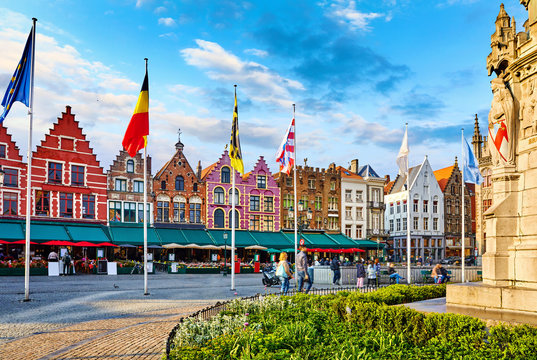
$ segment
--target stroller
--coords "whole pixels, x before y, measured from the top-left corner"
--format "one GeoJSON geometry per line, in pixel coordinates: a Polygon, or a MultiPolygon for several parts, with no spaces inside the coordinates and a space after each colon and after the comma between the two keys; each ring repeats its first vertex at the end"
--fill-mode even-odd
{"type": "Polygon", "coordinates": [[[264,267],[262,271],[263,277],[262,281],[265,286],[270,287],[274,285],[274,286],[278,286],[281,284],[280,281],[279,277],[275,275],[275,268],[271,265],[269,266],[264,267]]]}

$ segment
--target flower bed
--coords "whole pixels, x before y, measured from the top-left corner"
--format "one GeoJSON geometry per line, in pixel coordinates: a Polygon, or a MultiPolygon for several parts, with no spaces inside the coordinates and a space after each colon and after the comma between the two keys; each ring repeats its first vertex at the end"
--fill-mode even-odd
{"type": "Polygon", "coordinates": [[[383,359],[526,359],[535,358],[535,349],[537,345],[537,328],[526,326],[508,327],[501,325],[486,329],[483,321],[468,316],[451,314],[424,314],[405,307],[391,305],[436,297],[445,296],[445,285],[419,287],[395,285],[372,293],[341,292],[336,295],[297,295],[293,297],[266,296],[261,300],[237,300],[230,303],[225,311],[207,321],[188,318],[178,327],[170,355],[171,359],[370,359],[378,358],[383,359]]]}
{"type": "MultiPolygon", "coordinates": [[[[25,262],[24,258],[19,260],[0,261],[0,276],[24,276],[25,272],[25,262]]],[[[30,275],[34,276],[39,275],[48,275],[48,265],[47,261],[43,260],[31,260],[30,263],[30,275]]]]}

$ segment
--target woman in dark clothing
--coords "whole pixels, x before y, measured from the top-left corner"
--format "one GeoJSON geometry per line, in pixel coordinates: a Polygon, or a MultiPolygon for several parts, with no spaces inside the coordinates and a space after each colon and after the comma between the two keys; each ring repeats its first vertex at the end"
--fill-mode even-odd
{"type": "Polygon", "coordinates": [[[362,262],[360,261],[359,261],[356,266],[357,272],[357,286],[358,288],[362,288],[364,283],[365,273],[365,269],[362,262]]]}

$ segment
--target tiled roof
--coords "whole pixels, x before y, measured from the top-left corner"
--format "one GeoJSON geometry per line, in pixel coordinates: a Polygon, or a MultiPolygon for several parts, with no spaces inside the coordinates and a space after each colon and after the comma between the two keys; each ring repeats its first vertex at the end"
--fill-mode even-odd
{"type": "Polygon", "coordinates": [[[438,181],[440,181],[442,179],[448,179],[450,178],[455,166],[456,165],[452,165],[452,166],[447,167],[434,171],[434,174],[437,180],[438,181]]]}
{"type": "MultiPolygon", "coordinates": [[[[395,182],[392,188],[391,193],[395,193],[406,190],[405,185],[407,182],[407,176],[405,175],[399,175],[395,180],[395,182]]],[[[418,165],[409,169],[410,177],[410,186],[418,174],[422,164],[418,165]]]]}
{"type": "Polygon", "coordinates": [[[202,170],[201,178],[202,180],[214,169],[217,164],[216,162],[206,168],[202,170]]]}
{"type": "Polygon", "coordinates": [[[373,177],[380,178],[380,177],[374,170],[370,165],[365,165],[361,167],[360,167],[358,171],[358,175],[359,175],[362,177],[373,177]]]}
{"type": "Polygon", "coordinates": [[[335,169],[340,172],[342,178],[363,179],[362,176],[356,174],[341,166],[339,166],[335,169]]]}
{"type": "Polygon", "coordinates": [[[395,183],[395,180],[393,180],[389,182],[385,185],[384,189],[384,193],[386,194],[389,194],[392,188],[395,183]]]}

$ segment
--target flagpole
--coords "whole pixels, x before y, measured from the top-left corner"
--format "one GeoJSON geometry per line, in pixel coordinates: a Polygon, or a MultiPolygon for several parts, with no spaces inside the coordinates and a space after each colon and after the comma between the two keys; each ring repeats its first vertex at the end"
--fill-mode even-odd
{"type": "MultiPolygon", "coordinates": [[[[462,220],[461,241],[461,257],[462,283],[466,282],[465,281],[465,188],[464,171],[465,163],[466,159],[463,158],[461,170],[462,175],[461,188],[461,194],[462,216],[462,220]]],[[[461,145],[462,155],[464,158],[464,129],[461,129],[461,145]]]]}
{"type": "MultiPolygon", "coordinates": [[[[231,260],[230,262],[232,266],[231,271],[231,289],[233,292],[236,288],[235,287],[235,191],[236,193],[235,184],[235,168],[231,165],[232,172],[231,170],[232,178],[232,206],[231,223],[232,221],[231,228],[231,260]]],[[[237,85],[234,85],[235,91],[235,100],[236,98],[236,91],[237,85]]],[[[231,156],[230,159],[231,162],[231,156]]],[[[238,118],[238,113],[237,116],[238,118]]]]}
{"type": "MultiPolygon", "coordinates": [[[[411,246],[410,225],[411,227],[410,220],[410,211],[411,207],[410,190],[410,182],[409,161],[408,154],[406,159],[407,177],[407,233],[407,283],[411,285],[411,246]]],[[[405,133],[407,136],[407,145],[408,143],[408,123],[406,123],[405,133]]],[[[408,149],[408,144],[407,147],[408,149]]]]}
{"type": "MultiPolygon", "coordinates": [[[[144,147],[144,206],[143,210],[144,218],[144,225],[143,229],[144,235],[144,295],[149,295],[148,288],[148,284],[147,261],[147,225],[148,221],[147,216],[147,145],[148,141],[146,135],[146,143],[144,147]]],[[[148,58],[145,58],[146,74],[148,70],[148,58]]]]}
{"type": "Polygon", "coordinates": [[[28,113],[29,117],[28,147],[27,152],[27,157],[28,161],[27,168],[27,177],[26,186],[27,190],[26,197],[26,206],[25,251],[25,294],[24,301],[30,301],[29,294],[30,268],[30,239],[31,209],[32,199],[31,195],[32,151],[32,141],[33,119],[33,102],[34,76],[35,54],[35,31],[37,19],[32,17],[33,22],[32,33],[32,51],[31,64],[30,104],[28,113]]]}
{"type": "Polygon", "coordinates": [[[297,185],[296,176],[297,178],[296,171],[296,150],[297,146],[296,131],[295,104],[293,104],[293,108],[294,130],[294,166],[293,164],[294,172],[293,170],[294,176],[294,207],[295,211],[294,222],[294,236],[295,258],[295,286],[298,286],[297,280],[298,278],[298,272],[296,264],[296,260],[298,252],[298,246],[297,248],[298,238],[298,223],[297,216],[298,218],[297,199],[297,185]]]}

